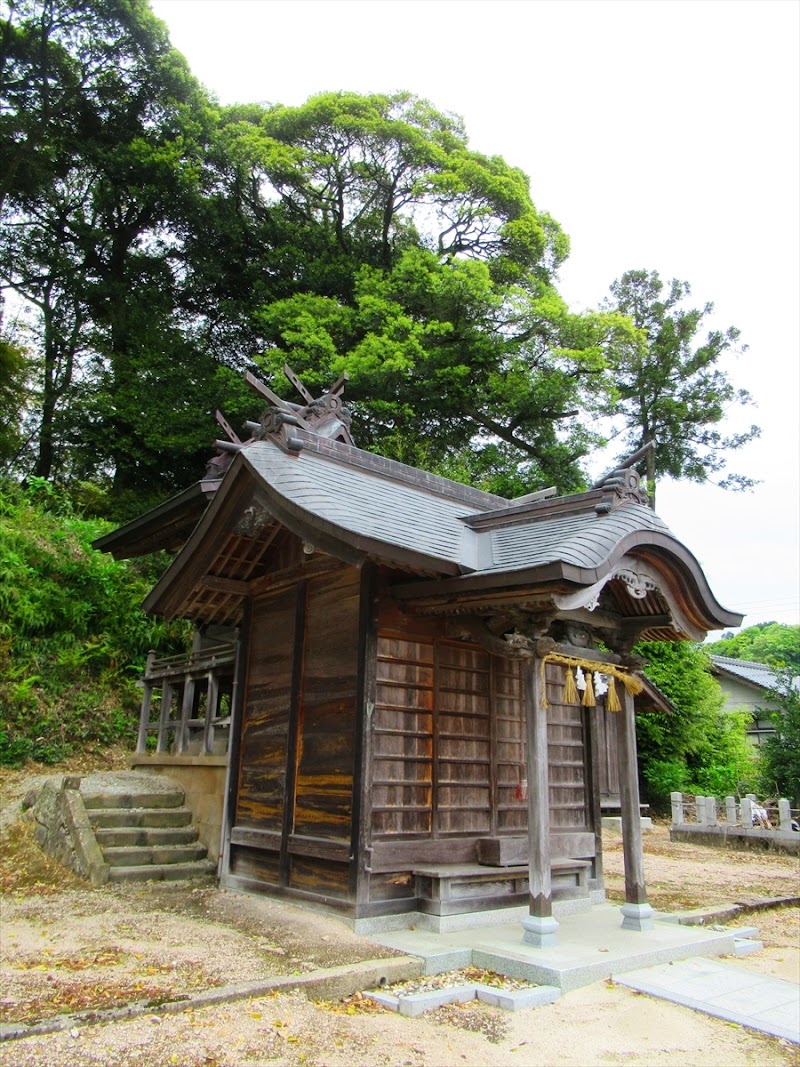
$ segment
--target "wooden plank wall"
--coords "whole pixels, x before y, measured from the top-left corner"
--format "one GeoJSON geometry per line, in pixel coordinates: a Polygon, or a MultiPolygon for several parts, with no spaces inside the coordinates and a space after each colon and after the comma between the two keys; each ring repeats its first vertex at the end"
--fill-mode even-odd
{"type": "Polygon", "coordinates": [[[239,778],[235,825],[279,832],[282,826],[294,651],[296,598],[294,589],[254,602],[252,614],[247,685],[242,730],[239,778]]]}
{"type": "Polygon", "coordinates": [[[524,726],[519,665],[499,659],[476,647],[437,638],[413,639],[383,631],[378,638],[377,699],[373,716],[372,839],[416,839],[454,835],[484,836],[498,832],[509,832],[526,827],[526,802],[520,786],[525,776],[524,726]]]}
{"type": "MultiPolygon", "coordinates": [[[[419,864],[475,862],[478,837],[527,834],[526,754],[521,664],[513,660],[492,656],[477,646],[447,640],[434,632],[411,634],[381,628],[378,637],[376,702],[372,720],[371,858],[370,901],[392,900],[413,895],[413,879],[403,874],[419,864]]],[[[582,857],[595,855],[586,708],[563,704],[564,674],[560,665],[547,664],[549,774],[552,844],[555,855],[582,857]]]]}
{"type": "Polygon", "coordinates": [[[350,841],[353,787],[353,754],[358,655],[358,617],[359,575],[353,568],[309,582],[299,721],[298,766],[293,834],[350,841]]]}
{"type": "Polygon", "coordinates": [[[354,568],[342,567],[253,602],[247,688],[243,717],[238,788],[234,824],[231,833],[231,875],[251,886],[279,886],[321,899],[347,897],[350,892],[350,842],[353,799],[354,732],[358,658],[359,574],[354,568]]]}
{"type": "MultiPolygon", "coordinates": [[[[563,700],[565,673],[563,666],[552,663],[546,663],[546,682],[547,698],[550,705],[548,712],[548,747],[550,818],[551,833],[591,830],[591,812],[589,792],[589,772],[587,762],[588,746],[586,732],[586,710],[580,705],[565,704],[563,700]]],[[[592,714],[598,714],[598,709],[592,709],[592,714]]]]}

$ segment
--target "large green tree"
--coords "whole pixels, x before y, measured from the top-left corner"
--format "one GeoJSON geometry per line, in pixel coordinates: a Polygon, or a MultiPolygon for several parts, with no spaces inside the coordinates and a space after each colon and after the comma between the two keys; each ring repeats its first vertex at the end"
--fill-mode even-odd
{"type": "Polygon", "coordinates": [[[609,348],[631,334],[624,317],[613,314],[572,315],[554,287],[555,271],[567,253],[568,241],[556,223],[533,205],[526,176],[497,157],[486,157],[470,149],[461,121],[406,93],[364,97],[346,92],[316,96],[300,108],[237,108],[225,113],[224,129],[229,155],[247,163],[246,176],[239,170],[238,187],[248,192],[249,211],[282,227],[291,238],[282,248],[281,276],[293,279],[285,294],[256,310],[254,326],[266,343],[257,365],[281,387],[280,367],[287,359],[313,388],[347,371],[357,437],[361,445],[501,491],[520,492],[552,483],[567,491],[583,484],[580,461],[595,440],[580,415],[602,391],[609,348]]]}
{"type": "Polygon", "coordinates": [[[689,642],[649,642],[638,645],[636,651],[646,659],[645,673],[666,695],[675,707],[674,713],[648,712],[638,714],[636,723],[640,773],[644,795],[655,805],[666,805],[671,790],[687,790],[718,796],[740,792],[743,785],[749,785],[755,773],[746,737],[747,713],[724,712],[722,691],[710,671],[710,662],[704,650],[689,642]]]}
{"type": "Polygon", "coordinates": [[[197,411],[185,412],[179,402],[170,413],[159,410],[158,399],[181,392],[196,401],[192,384],[211,375],[187,348],[178,314],[183,230],[202,191],[205,132],[213,117],[206,99],[144,0],[23,0],[4,9],[0,137],[3,157],[0,278],[37,312],[39,427],[34,474],[45,477],[110,472],[117,494],[150,486],[161,493],[173,483],[162,471],[167,446],[173,451],[166,464],[181,468],[188,452],[195,467],[210,433],[197,428],[197,411]],[[148,395],[148,385],[155,377],[164,389],[148,395]]]}
{"type": "Polygon", "coordinates": [[[616,347],[634,342],[629,320],[614,311],[573,315],[558,294],[554,279],[569,245],[557,222],[534,205],[526,176],[514,166],[471,149],[461,120],[409,94],[322,93],[300,107],[243,105],[222,110],[206,98],[143,0],[20,0],[3,8],[2,198],[0,278],[37,312],[35,364],[39,426],[33,472],[41,477],[106,480],[112,487],[117,516],[132,510],[196,477],[214,430],[212,410],[223,406],[235,423],[247,409],[233,372],[254,368],[280,390],[289,388],[280,371],[287,359],[314,390],[347,370],[359,444],[511,495],[552,484],[568,492],[584,485],[581,460],[599,439],[590,419],[608,388],[607,367],[616,347]]]}
{"type": "Polygon", "coordinates": [[[782,670],[776,684],[769,694],[771,707],[760,710],[761,717],[771,719],[775,732],[765,738],[761,748],[760,769],[763,789],[767,793],[789,798],[795,806],[800,805],[800,681],[794,669],[782,670]]]}
{"type": "Polygon", "coordinates": [[[781,624],[776,622],[764,622],[746,628],[737,633],[725,632],[719,640],[707,644],[703,647],[707,652],[723,656],[768,664],[777,668],[786,668],[800,674],[800,625],[781,624]]]}
{"type": "MultiPolygon", "coordinates": [[[[704,320],[711,314],[714,305],[707,303],[701,308],[686,306],[691,293],[689,283],[675,280],[665,284],[656,271],[632,270],[614,282],[604,308],[629,316],[639,333],[632,342],[615,348],[613,366],[617,386],[607,409],[628,453],[654,441],[656,448],[648,453],[646,473],[651,504],[655,508],[656,483],[662,476],[704,482],[724,469],[729,455],[760,434],[755,425],[742,432],[725,435],[721,427],[731,408],[752,403],[748,391],[734,387],[723,365],[726,354],[740,352],[738,329],[704,331],[704,320]]],[[[719,483],[725,488],[744,489],[755,484],[749,477],[728,473],[719,483]]]]}

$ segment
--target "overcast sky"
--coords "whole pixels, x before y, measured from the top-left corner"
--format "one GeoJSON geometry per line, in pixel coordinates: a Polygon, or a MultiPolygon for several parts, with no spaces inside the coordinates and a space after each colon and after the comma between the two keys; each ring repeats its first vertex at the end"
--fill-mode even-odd
{"type": "Polygon", "coordinates": [[[284,0],[153,0],[152,6],[196,75],[221,101],[299,104],[316,92],[341,89],[367,93],[406,89],[464,117],[472,149],[501,156],[529,174],[534,202],[556,218],[572,240],[572,253],[560,276],[562,293],[574,309],[597,307],[612,281],[627,270],[643,268],[690,282],[697,303],[714,302],[716,327],[738,326],[749,350],[725,366],[737,385],[750,390],[758,404],[732,420],[731,430],[757,421],[763,428],[762,438],[732,456],[728,468],[762,480],[754,493],[729,493],[712,486],[665,482],[659,485],[658,512],[699,560],[720,603],[746,614],[745,625],[766,620],[798,623],[800,512],[800,166],[800,5],[793,0],[284,0]]]}

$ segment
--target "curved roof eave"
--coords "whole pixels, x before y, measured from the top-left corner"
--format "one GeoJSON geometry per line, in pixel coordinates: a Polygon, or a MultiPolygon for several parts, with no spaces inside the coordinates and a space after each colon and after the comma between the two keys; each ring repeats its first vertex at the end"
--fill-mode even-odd
{"type": "MultiPolygon", "coordinates": [[[[550,585],[560,581],[587,587],[595,585],[610,576],[622,557],[630,554],[637,557],[673,560],[678,564],[677,571],[692,594],[693,608],[708,629],[740,625],[743,616],[722,607],[713,595],[700,565],[692,553],[676,538],[658,531],[644,530],[627,534],[619,540],[602,564],[592,568],[584,568],[558,560],[534,567],[502,571],[495,570],[477,571],[454,578],[407,583],[394,590],[401,599],[437,596],[446,596],[501,587],[506,590],[513,586],[550,585]]],[[[674,566],[669,568],[669,574],[677,574],[674,566]]]]}

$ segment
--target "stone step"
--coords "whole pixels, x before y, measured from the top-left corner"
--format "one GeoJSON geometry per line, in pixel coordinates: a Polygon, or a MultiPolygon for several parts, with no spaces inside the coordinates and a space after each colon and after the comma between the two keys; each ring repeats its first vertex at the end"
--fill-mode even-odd
{"type": "Polygon", "coordinates": [[[194,862],[166,864],[148,864],[140,866],[111,866],[109,872],[109,881],[114,882],[132,881],[137,882],[153,880],[176,881],[213,876],[216,871],[216,865],[211,861],[206,859],[194,862]]]}
{"type": "Polygon", "coordinates": [[[196,842],[198,834],[196,827],[189,825],[178,827],[126,827],[112,826],[108,828],[95,828],[95,837],[101,848],[143,846],[188,845],[196,842]]]}
{"type": "Polygon", "coordinates": [[[180,865],[205,859],[207,852],[206,846],[196,843],[188,845],[141,846],[123,847],[110,847],[102,849],[104,861],[111,867],[162,866],[171,864],[180,865]]]}
{"type": "Polygon", "coordinates": [[[190,825],[192,821],[192,811],[188,808],[177,807],[164,809],[140,808],[90,809],[89,820],[94,828],[151,827],[182,827],[190,825]]]}
{"type": "Polygon", "coordinates": [[[162,791],[106,792],[94,793],[82,791],[82,799],[86,810],[103,809],[128,809],[145,808],[168,809],[181,807],[185,799],[185,793],[181,790],[166,790],[162,791]]]}

